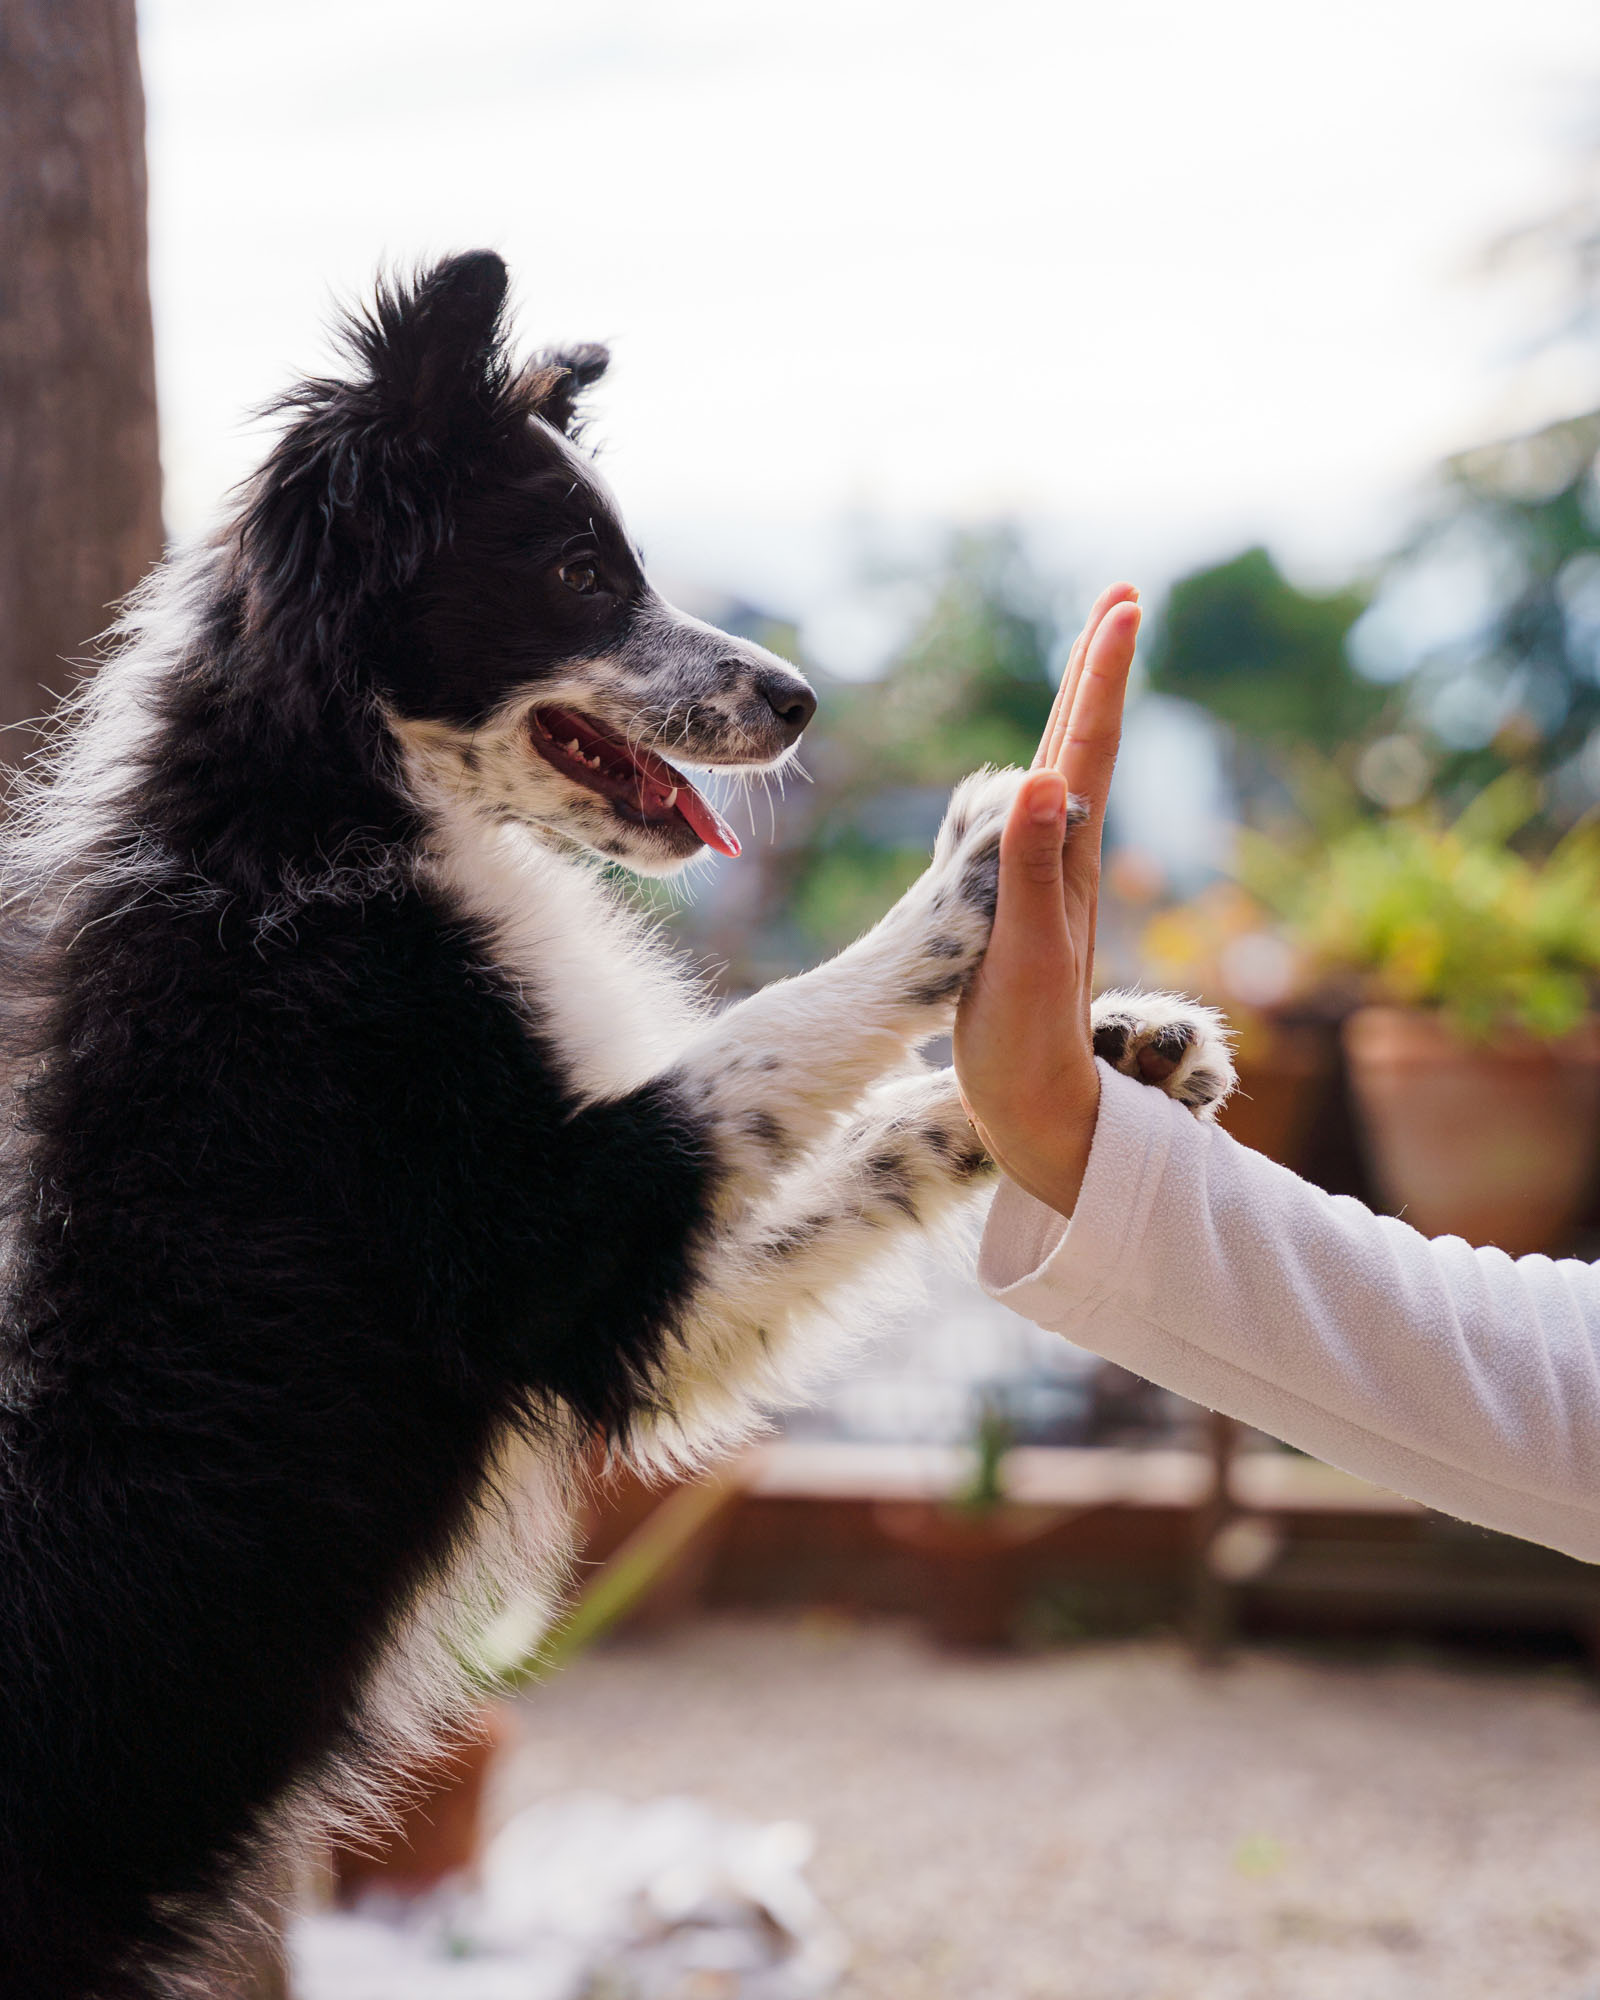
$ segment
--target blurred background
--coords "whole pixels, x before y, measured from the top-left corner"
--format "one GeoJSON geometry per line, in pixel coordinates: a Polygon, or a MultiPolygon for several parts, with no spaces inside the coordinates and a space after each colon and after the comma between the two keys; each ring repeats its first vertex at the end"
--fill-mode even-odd
{"type": "MultiPolygon", "coordinates": [[[[487,243],[511,260],[522,336],[612,344],[590,436],[667,593],[794,658],[823,694],[799,774],[726,804],[747,845],[654,907],[729,995],[815,962],[869,925],[922,866],[950,784],[980,761],[1027,762],[1077,619],[1105,580],[1142,585],[1146,639],[1110,825],[1101,976],[1195,992],[1227,1009],[1241,1040],[1235,1134],[1338,1193],[1517,1252],[1600,1253],[1600,13],[1577,0],[1042,7],[1024,0],[598,1],[346,0],[9,0],[0,23],[0,717],[9,756],[162,543],[204,532],[264,447],[249,411],[328,358],[326,320],[383,265],[487,243]]],[[[385,1855],[338,1857],[294,1935],[301,1996],[962,1995],[1104,2000],[1600,1994],[1599,1586],[1587,1567],[1444,1521],[1193,1409],[1010,1317],[931,1251],[925,1281],[824,1396],[719,1481],[660,1496],[614,1484],[595,1505],[580,1603],[552,1637],[520,1626],[485,1636],[485,1662],[520,1686],[385,1855]]]]}

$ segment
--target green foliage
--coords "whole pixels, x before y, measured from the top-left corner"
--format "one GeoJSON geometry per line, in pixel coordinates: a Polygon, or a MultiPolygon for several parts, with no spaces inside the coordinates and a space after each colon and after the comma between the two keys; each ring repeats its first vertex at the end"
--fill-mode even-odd
{"type": "Polygon", "coordinates": [[[955,536],[940,569],[930,579],[925,611],[904,647],[878,682],[832,689],[807,742],[806,761],[815,774],[808,830],[787,863],[785,888],[790,914],[809,945],[835,951],[871,926],[925,866],[946,793],[959,779],[982,765],[1030,763],[1054,696],[1053,663],[1062,638],[1045,588],[1031,570],[1015,531],[1002,527],[955,536]]]}
{"type": "Polygon", "coordinates": [[[1258,836],[1244,836],[1241,873],[1248,884],[1282,915],[1296,941],[1327,974],[1355,974],[1367,998],[1440,1010],[1461,1033],[1484,1040],[1509,1027],[1552,1039],[1575,1029],[1590,1006],[1600,968],[1600,825],[1581,822],[1543,859],[1526,857],[1509,843],[1540,809],[1539,789],[1524,775],[1512,772],[1487,789],[1451,824],[1433,807],[1348,825],[1320,847],[1301,852],[1258,836]]]}
{"type": "Polygon", "coordinates": [[[1052,661],[1058,641],[1057,625],[1014,531],[1004,527],[955,537],[924,617],[885,678],[859,700],[854,719],[863,729],[879,773],[945,788],[981,764],[1027,764],[1032,758],[1053,698],[1052,661]]]}
{"type": "Polygon", "coordinates": [[[888,846],[871,843],[853,826],[847,825],[840,835],[820,841],[808,866],[798,873],[790,913],[805,933],[831,949],[839,949],[864,933],[925,870],[929,858],[926,848],[898,845],[888,846]]]}
{"type": "Polygon", "coordinates": [[[1354,673],[1346,654],[1347,635],[1366,607],[1366,596],[1353,588],[1318,596],[1289,584],[1266,549],[1258,547],[1175,582],[1147,662],[1152,687],[1201,705],[1246,736],[1273,742],[1311,743],[1328,750],[1364,732],[1386,704],[1385,691],[1354,673]]]}

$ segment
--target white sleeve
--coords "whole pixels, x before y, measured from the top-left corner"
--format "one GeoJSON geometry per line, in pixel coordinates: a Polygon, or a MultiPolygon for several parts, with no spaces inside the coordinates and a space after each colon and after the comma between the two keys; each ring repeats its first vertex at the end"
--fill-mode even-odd
{"type": "Polygon", "coordinates": [[[1006,1182],[994,1200],[979,1255],[979,1278],[993,1295],[1029,1319],[1200,1403],[1227,1412],[1345,1470],[1465,1519],[1600,1562],[1600,1266],[1473,1248],[1458,1238],[1431,1239],[1346,1197],[1332,1197],[1210,1127],[1163,1095],[1102,1066],[1101,1108],[1083,1189],[1070,1222],[1006,1182]]]}

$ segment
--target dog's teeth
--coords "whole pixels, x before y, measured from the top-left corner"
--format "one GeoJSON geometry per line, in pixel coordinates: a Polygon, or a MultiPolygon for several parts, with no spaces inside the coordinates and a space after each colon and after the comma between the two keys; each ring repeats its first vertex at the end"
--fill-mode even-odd
{"type": "Polygon", "coordinates": [[[565,747],[568,752],[577,755],[581,755],[580,747],[578,739],[574,738],[568,741],[565,747]]]}
{"type": "Polygon", "coordinates": [[[679,787],[672,787],[668,793],[665,800],[665,806],[669,809],[675,806],[679,793],[679,787]]]}

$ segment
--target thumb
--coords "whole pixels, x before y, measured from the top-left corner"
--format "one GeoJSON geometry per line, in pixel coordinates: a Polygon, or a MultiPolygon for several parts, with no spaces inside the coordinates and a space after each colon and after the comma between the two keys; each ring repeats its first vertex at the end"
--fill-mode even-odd
{"type": "Polygon", "coordinates": [[[1060,772],[1046,768],[1029,773],[1013,804],[1001,839],[999,895],[995,926],[996,941],[1015,938],[1035,962],[1055,957],[1055,948],[1064,945],[1063,858],[1067,817],[1067,785],[1060,772]]]}

